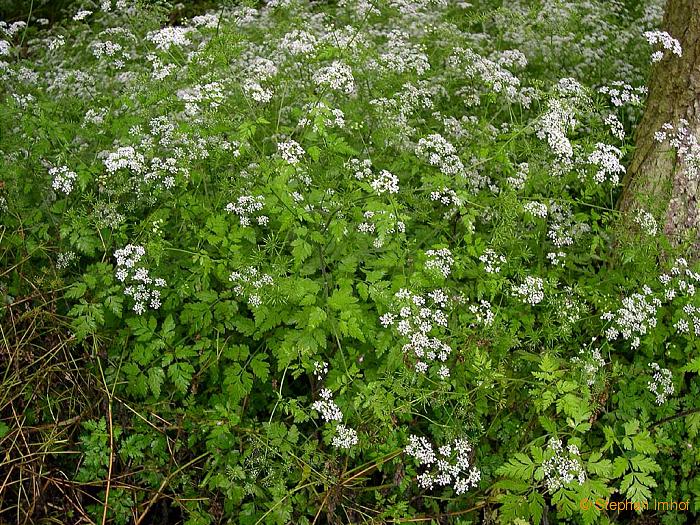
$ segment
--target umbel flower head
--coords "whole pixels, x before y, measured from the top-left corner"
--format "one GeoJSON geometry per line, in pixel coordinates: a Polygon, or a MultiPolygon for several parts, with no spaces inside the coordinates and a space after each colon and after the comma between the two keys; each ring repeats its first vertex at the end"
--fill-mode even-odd
{"type": "Polygon", "coordinates": [[[432,490],[436,485],[440,487],[451,486],[457,495],[463,494],[472,488],[477,486],[481,478],[481,472],[471,464],[472,447],[466,439],[458,438],[453,440],[452,444],[441,446],[435,451],[430,441],[424,437],[409,435],[409,443],[404,450],[407,455],[415,458],[420,466],[427,467],[417,478],[418,485],[423,489],[432,490]]]}
{"type": "Polygon", "coordinates": [[[138,264],[145,255],[145,250],[142,246],[129,244],[123,248],[116,250],[114,254],[117,263],[116,278],[125,285],[124,294],[134,299],[133,311],[140,315],[144,313],[147,308],[158,309],[161,305],[161,289],[165,287],[167,283],[163,278],[151,278],[148,269],[138,264]]]}

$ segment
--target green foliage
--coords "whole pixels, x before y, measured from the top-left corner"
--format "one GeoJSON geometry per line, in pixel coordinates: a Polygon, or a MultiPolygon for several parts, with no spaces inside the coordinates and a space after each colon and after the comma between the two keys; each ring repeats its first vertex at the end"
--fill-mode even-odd
{"type": "MultiPolygon", "coordinates": [[[[24,360],[42,344],[68,350],[90,386],[78,400],[43,396],[45,375],[31,375],[31,392],[20,395],[29,433],[64,423],[71,428],[52,466],[69,478],[92,521],[151,523],[161,515],[170,523],[390,523],[431,520],[442,523],[606,523],[635,517],[582,506],[582,501],[694,500],[693,517],[700,511],[700,329],[697,267],[681,258],[682,251],[638,217],[624,217],[614,209],[623,165],[632,149],[629,137],[641,113],[640,104],[617,105],[602,88],[621,78],[639,88],[648,74],[649,49],[640,33],[657,23],[655,1],[627,9],[618,2],[482,1],[471,4],[431,2],[335,3],[285,2],[257,9],[222,2],[207,18],[189,20],[159,1],[105,9],[93,1],[81,5],[94,13],[44,30],[31,23],[28,35],[0,33],[10,46],[0,70],[0,146],[3,168],[0,191],[0,297],[3,340],[21,341],[36,328],[17,313],[39,293],[52,294],[40,308],[62,335],[26,345],[24,360]],[[419,436],[444,463],[422,457],[409,444],[419,436]],[[307,43],[297,29],[313,34],[314,51],[296,51],[307,43]],[[351,70],[352,89],[343,88],[344,73],[335,60],[351,70]],[[452,461],[446,480],[434,474],[452,461]]],[[[0,395],[0,445],[16,441],[17,410],[0,395]]],[[[680,523],[681,517],[665,514],[662,523],[680,523]]]]}

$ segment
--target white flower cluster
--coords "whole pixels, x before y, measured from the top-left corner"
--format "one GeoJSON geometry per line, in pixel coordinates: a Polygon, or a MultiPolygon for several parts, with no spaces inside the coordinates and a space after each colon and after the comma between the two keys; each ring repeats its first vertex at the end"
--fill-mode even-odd
{"type": "Polygon", "coordinates": [[[360,160],[356,158],[351,158],[345,163],[344,167],[353,174],[356,179],[361,181],[369,178],[372,174],[372,161],[369,159],[360,160]]]}
{"type": "Polygon", "coordinates": [[[197,115],[201,110],[200,105],[207,105],[211,109],[216,109],[225,101],[226,97],[224,90],[224,85],[220,82],[215,81],[205,84],[198,84],[188,88],[177,90],[177,98],[185,102],[185,114],[192,116],[197,115]]]}
{"type": "Polygon", "coordinates": [[[124,294],[134,299],[133,311],[140,315],[144,313],[147,307],[158,309],[161,304],[161,289],[166,286],[166,281],[161,278],[154,279],[150,277],[149,270],[138,264],[145,255],[145,250],[142,246],[129,244],[123,248],[116,250],[114,254],[117,263],[116,274],[117,280],[125,284],[124,294]]]}
{"type": "Polygon", "coordinates": [[[567,253],[559,251],[560,252],[548,252],[546,256],[547,258],[553,266],[563,266],[565,257],[567,253]]]}
{"type": "Polygon", "coordinates": [[[49,175],[53,176],[52,187],[55,190],[60,191],[68,195],[72,192],[73,186],[77,178],[77,174],[65,166],[61,166],[57,167],[53,167],[49,169],[49,175]]]}
{"type": "Polygon", "coordinates": [[[608,86],[603,86],[598,89],[598,92],[602,94],[608,95],[612,104],[617,107],[620,107],[627,104],[634,106],[638,106],[642,104],[645,95],[647,94],[648,90],[645,86],[636,87],[636,88],[622,81],[614,81],[608,86]]]}
{"type": "Polygon", "coordinates": [[[317,40],[315,36],[303,30],[294,30],[286,34],[285,34],[280,43],[281,48],[283,49],[293,56],[305,55],[309,55],[313,53],[317,44],[317,40]]]}
{"type": "Polygon", "coordinates": [[[4,33],[6,36],[11,37],[15,36],[20,31],[24,29],[28,24],[24,21],[17,21],[12,23],[8,25],[6,21],[0,20],[0,31],[4,33]]]}
{"type": "Polygon", "coordinates": [[[192,28],[169,26],[156,31],[149,32],[146,37],[146,38],[155,45],[158,50],[167,51],[173,46],[184,47],[188,46],[192,43],[187,36],[194,30],[192,28]]]}
{"type": "Polygon", "coordinates": [[[506,181],[513,189],[517,190],[521,190],[525,187],[529,174],[529,163],[520,163],[517,168],[515,175],[506,177],[506,181]]]}
{"type": "Polygon", "coordinates": [[[445,206],[452,206],[457,207],[461,206],[463,202],[462,200],[453,189],[444,186],[441,190],[431,191],[430,196],[430,200],[439,202],[445,206]]]}
{"type": "Polygon", "coordinates": [[[72,17],[74,21],[81,21],[90,16],[93,12],[89,10],[85,10],[81,9],[72,17]]]}
{"type": "Polygon", "coordinates": [[[253,216],[258,225],[267,225],[270,218],[266,215],[255,215],[263,209],[265,202],[264,196],[260,195],[242,195],[234,202],[229,202],[226,206],[225,210],[238,216],[241,227],[247,227],[251,225],[251,216],[253,216]]]}
{"type": "Polygon", "coordinates": [[[679,319],[674,325],[674,327],[679,333],[688,334],[690,333],[690,327],[692,322],[694,336],[700,336],[700,307],[694,305],[689,303],[685,305],[682,309],[684,316],[679,319]]]}
{"type": "Polygon", "coordinates": [[[115,151],[107,153],[106,157],[103,162],[107,170],[111,175],[122,169],[127,169],[137,174],[142,173],[145,169],[145,159],[143,155],[130,146],[120,147],[115,151]]]}
{"type": "Polygon", "coordinates": [[[357,231],[361,233],[370,234],[378,234],[373,243],[374,248],[380,248],[384,245],[387,235],[393,235],[397,232],[401,234],[405,233],[406,227],[404,221],[397,220],[397,216],[384,210],[373,211],[369,210],[364,212],[362,216],[364,221],[358,224],[357,231]]]}
{"type": "Polygon", "coordinates": [[[527,276],[524,282],[517,286],[513,285],[512,290],[514,297],[521,298],[522,301],[527,304],[534,305],[539,304],[544,298],[544,282],[542,278],[530,276],[527,276]]]}
{"type": "Polygon", "coordinates": [[[357,431],[341,423],[344,417],[342,412],[333,399],[331,390],[327,388],[322,388],[319,394],[321,399],[317,400],[311,405],[311,409],[317,411],[325,422],[337,422],[335,429],[335,434],[331,443],[334,447],[347,450],[359,443],[357,431]]]}
{"type": "Polygon", "coordinates": [[[409,444],[405,447],[404,452],[418,461],[421,466],[425,466],[426,470],[417,477],[418,485],[423,489],[432,490],[436,484],[440,487],[451,486],[457,495],[465,494],[469,489],[477,486],[481,478],[481,472],[472,465],[471,458],[472,447],[466,439],[457,438],[450,444],[438,447],[437,454],[428,438],[409,435],[409,444]]]}
{"type": "Polygon", "coordinates": [[[109,41],[93,41],[90,45],[93,55],[98,59],[105,57],[112,58],[119,57],[115,64],[118,68],[123,67],[125,60],[129,57],[128,53],[124,50],[123,46],[117,42],[109,41]]]}
{"type": "Polygon", "coordinates": [[[658,228],[657,222],[652,214],[642,209],[638,209],[634,221],[637,225],[638,224],[645,233],[650,236],[654,236],[657,234],[658,228]]]}
{"type": "Polygon", "coordinates": [[[96,108],[89,108],[85,113],[81,127],[85,128],[87,125],[91,124],[97,126],[102,126],[106,117],[108,113],[108,109],[106,108],[94,109],[96,108]]]}
{"type": "Polygon", "coordinates": [[[546,139],[551,150],[558,159],[563,162],[565,167],[569,165],[573,156],[573,148],[566,134],[574,128],[577,122],[573,108],[565,101],[558,99],[550,99],[547,104],[547,111],[540,119],[537,132],[537,137],[541,139],[546,139]]]}
{"type": "Polygon", "coordinates": [[[312,128],[314,132],[318,132],[322,127],[329,128],[337,127],[341,129],[345,127],[345,115],[342,110],[336,108],[332,109],[323,102],[319,101],[318,103],[305,105],[303,109],[306,113],[306,116],[301,118],[298,126],[303,127],[312,124],[312,128]]]}
{"type": "Polygon", "coordinates": [[[189,177],[189,170],[185,167],[179,166],[177,158],[171,157],[163,159],[157,157],[151,158],[149,170],[144,174],[143,181],[148,183],[153,182],[160,183],[164,188],[171,189],[175,186],[176,181],[175,176],[179,175],[185,178],[189,177]]]}
{"type": "Polygon", "coordinates": [[[337,424],[336,433],[332,440],[332,445],[337,448],[344,449],[349,449],[353,446],[357,445],[359,441],[357,431],[342,424],[337,424]]]}
{"type": "Polygon", "coordinates": [[[314,375],[318,381],[323,380],[328,372],[328,363],[324,361],[318,361],[314,363],[314,375]]]}
{"type": "Polygon", "coordinates": [[[320,413],[322,419],[327,422],[337,421],[340,422],[343,418],[342,412],[332,398],[332,394],[331,390],[327,388],[323,388],[320,392],[321,399],[314,402],[311,407],[314,410],[320,413]]]}
{"type": "Polygon", "coordinates": [[[386,170],[382,170],[371,182],[370,184],[373,190],[379,194],[387,193],[394,194],[399,192],[399,178],[386,170]]]}
{"type": "Polygon", "coordinates": [[[490,302],[483,300],[481,300],[478,305],[474,304],[469,306],[469,310],[475,317],[478,324],[488,327],[492,325],[495,318],[495,314],[492,310],[492,306],[490,302]]]}
{"type": "Polygon", "coordinates": [[[665,31],[645,31],[644,36],[652,46],[659,45],[664,49],[662,50],[656,50],[651,56],[652,64],[661,61],[664,57],[666,49],[680,58],[682,55],[682,48],[680,42],[665,31]]]}
{"type": "Polygon", "coordinates": [[[506,260],[505,256],[497,253],[491,249],[486,249],[478,259],[484,264],[484,269],[487,273],[492,274],[499,273],[501,269],[501,265],[505,264],[506,260]]]}
{"type": "Polygon", "coordinates": [[[669,396],[674,395],[675,389],[672,380],[672,372],[668,369],[662,368],[655,362],[649,364],[649,366],[652,370],[652,378],[648,383],[648,387],[652,394],[656,395],[656,403],[660,405],[664,404],[669,396]]]}
{"type": "Polygon", "coordinates": [[[0,40],[0,56],[6,56],[10,54],[10,52],[11,46],[9,42],[5,40],[0,40]]]}
{"type": "Polygon", "coordinates": [[[260,81],[265,81],[270,79],[278,73],[278,69],[275,63],[271,60],[265,57],[257,56],[248,63],[246,65],[246,71],[249,77],[258,79],[260,81]]]}
{"type": "Polygon", "coordinates": [[[65,269],[73,262],[78,259],[77,255],[71,251],[66,252],[62,252],[58,254],[56,262],[56,268],[60,270],[65,269]]]}
{"type": "Polygon", "coordinates": [[[247,302],[250,307],[255,308],[262,304],[262,299],[258,292],[264,287],[273,285],[273,278],[268,274],[262,274],[256,267],[248,267],[240,271],[235,271],[230,274],[229,281],[235,284],[233,290],[236,295],[241,296],[247,296],[247,302]]]}
{"type": "Polygon", "coordinates": [[[377,63],[375,64],[370,63],[370,67],[379,70],[387,70],[399,74],[411,71],[415,72],[418,77],[430,69],[430,65],[425,50],[424,46],[411,43],[411,38],[409,34],[403,31],[396,29],[392,29],[387,36],[386,50],[380,53],[377,63]]]}
{"type": "Polygon", "coordinates": [[[425,253],[428,258],[425,264],[426,269],[431,270],[436,270],[446,278],[450,275],[451,269],[454,263],[454,259],[450,250],[446,248],[442,248],[437,250],[427,250],[425,253]]]}
{"type": "MultiPolygon", "coordinates": [[[[112,11],[112,0],[101,0],[100,5],[100,9],[106,12],[112,11]]],[[[114,3],[117,10],[123,10],[127,8],[127,0],[118,0],[114,3]]]]}
{"type": "MultiPolygon", "coordinates": [[[[677,298],[683,298],[687,301],[694,299],[696,296],[697,285],[700,285],[700,274],[691,270],[686,259],[681,257],[676,260],[674,265],[670,271],[670,275],[666,274],[662,274],[659,279],[664,286],[664,297],[666,301],[673,301],[677,298]]],[[[700,305],[696,306],[690,302],[686,302],[682,308],[682,317],[675,323],[674,327],[681,333],[689,334],[691,325],[692,325],[696,336],[700,336],[700,305]]]]}
{"type": "Polygon", "coordinates": [[[615,340],[621,335],[624,340],[631,340],[631,348],[636,348],[640,345],[642,336],[646,335],[649,329],[655,327],[657,323],[656,315],[661,303],[660,299],[653,297],[652,291],[648,286],[644,286],[641,293],[635,293],[623,299],[621,307],[615,312],[606,312],[600,317],[604,320],[611,321],[612,325],[604,332],[609,341],[615,340]]]}
{"type": "Polygon", "coordinates": [[[255,102],[264,104],[268,102],[272,99],[273,95],[272,89],[263,86],[257,81],[250,79],[245,79],[242,85],[242,89],[246,96],[250,98],[255,102]]]}
{"type": "Polygon", "coordinates": [[[604,122],[610,129],[611,134],[620,141],[624,140],[625,136],[626,136],[623,124],[616,115],[610,113],[604,118],[604,122]]]}
{"type": "Polygon", "coordinates": [[[151,63],[151,77],[155,80],[162,80],[166,78],[172,74],[177,70],[178,66],[174,63],[168,64],[164,64],[161,60],[155,53],[150,53],[145,55],[146,60],[151,63]]]}
{"type": "Polygon", "coordinates": [[[574,324],[578,322],[587,311],[585,302],[581,300],[576,290],[570,286],[565,286],[560,292],[552,297],[550,304],[558,320],[560,326],[563,331],[567,331],[571,329],[574,324]]]}
{"type": "Polygon", "coordinates": [[[484,57],[470,49],[459,48],[448,59],[448,66],[456,69],[468,78],[479,78],[485,85],[489,92],[504,93],[509,101],[516,101],[519,93],[520,79],[503,66],[526,64],[527,60],[521,52],[506,51],[507,54],[497,57],[495,61],[484,57]],[[520,53],[516,57],[515,53],[520,53]]]}
{"type": "Polygon", "coordinates": [[[557,248],[573,245],[575,239],[584,234],[590,231],[590,226],[582,222],[576,222],[570,205],[555,202],[551,202],[549,208],[549,213],[551,220],[547,234],[548,237],[557,248]]]}
{"type": "Polygon", "coordinates": [[[623,153],[617,148],[611,145],[607,145],[602,143],[597,143],[595,151],[588,156],[588,163],[598,167],[593,179],[598,183],[603,183],[609,178],[613,185],[619,184],[619,175],[625,173],[625,168],[620,162],[623,153]]]}
{"type": "Polygon", "coordinates": [[[574,445],[568,445],[565,452],[562,441],[556,438],[550,438],[546,452],[549,457],[542,463],[545,481],[548,490],[552,492],[568,486],[576,479],[580,485],[585,482],[586,476],[578,448],[574,445]]]}
{"type": "Polygon", "coordinates": [[[207,14],[195,16],[190,19],[190,25],[197,27],[202,27],[210,29],[215,29],[220,23],[224,19],[217,14],[213,13],[205,13],[207,14]]]}
{"type": "Polygon", "coordinates": [[[443,291],[438,289],[427,294],[427,298],[404,289],[400,289],[395,295],[397,303],[393,312],[386,313],[380,317],[381,324],[385,327],[396,325],[396,329],[400,336],[409,340],[403,347],[403,352],[416,358],[415,370],[420,373],[426,373],[431,362],[438,365],[438,375],[442,380],[450,376],[450,369],[444,365],[452,351],[451,347],[436,337],[431,337],[430,333],[437,327],[445,328],[447,324],[447,317],[443,310],[447,305],[449,296],[443,291]]]}
{"type": "Polygon", "coordinates": [[[535,217],[542,218],[546,218],[548,214],[548,209],[546,204],[535,201],[531,201],[523,204],[523,210],[531,215],[535,217]]]}
{"type": "Polygon", "coordinates": [[[592,349],[582,349],[579,351],[579,355],[571,358],[571,362],[577,365],[585,377],[588,385],[591,386],[595,384],[598,371],[606,365],[599,348],[594,348],[592,349]]]}
{"type": "Polygon", "coordinates": [[[354,93],[355,85],[351,67],[341,61],[335,60],[331,65],[321,68],[313,75],[313,79],[316,84],[320,86],[326,86],[333,90],[348,94],[354,93]]]}
{"type": "Polygon", "coordinates": [[[337,5],[348,8],[352,12],[358,15],[361,20],[371,15],[380,15],[381,11],[374,6],[372,0],[339,0],[337,5]]]}
{"type": "Polygon", "coordinates": [[[678,124],[675,128],[671,123],[664,123],[660,131],[655,133],[655,139],[659,142],[663,142],[668,139],[670,146],[677,150],[678,157],[684,163],[687,176],[691,179],[696,179],[700,173],[700,145],[694,133],[690,128],[689,122],[684,119],[680,119],[678,124]]]}
{"type": "Polygon", "coordinates": [[[290,141],[282,142],[277,144],[277,149],[283,159],[288,163],[292,165],[299,163],[301,158],[305,153],[303,149],[297,142],[293,140],[288,140],[290,141]]]}
{"type": "Polygon", "coordinates": [[[462,161],[456,154],[456,148],[440,134],[431,134],[426,138],[421,138],[418,142],[415,149],[417,155],[425,160],[430,164],[439,168],[442,173],[446,175],[464,175],[465,170],[462,161]]]}
{"type": "MultiPolygon", "coordinates": [[[[46,39],[47,47],[49,51],[54,51],[65,45],[65,39],[63,35],[56,35],[58,36],[46,39]]],[[[2,41],[0,41],[0,56],[2,53],[2,41]]]]}

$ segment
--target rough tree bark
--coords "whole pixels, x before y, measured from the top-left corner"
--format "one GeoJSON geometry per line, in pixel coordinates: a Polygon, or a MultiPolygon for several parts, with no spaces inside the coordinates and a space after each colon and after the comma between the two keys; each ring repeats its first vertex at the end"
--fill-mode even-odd
{"type": "Polygon", "coordinates": [[[623,183],[623,192],[619,203],[621,211],[634,211],[643,208],[663,218],[663,231],[678,243],[689,233],[694,235],[693,246],[695,253],[700,247],[700,240],[697,231],[700,221],[698,177],[690,176],[687,172],[687,165],[666,142],[662,143],[655,140],[654,134],[662,129],[663,124],[670,123],[676,126],[681,119],[688,120],[688,130],[700,141],[700,0],[667,0],[663,29],[680,41],[683,50],[682,57],[678,57],[667,51],[664,57],[653,69],[650,84],[646,110],[636,132],[636,149],[623,183]]]}

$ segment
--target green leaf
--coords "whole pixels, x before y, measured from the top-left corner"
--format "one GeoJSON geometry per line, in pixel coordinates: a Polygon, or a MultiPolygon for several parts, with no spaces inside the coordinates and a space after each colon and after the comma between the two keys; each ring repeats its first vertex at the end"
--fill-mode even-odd
{"type": "Polygon", "coordinates": [[[688,433],[688,437],[694,438],[699,435],[700,429],[700,412],[696,412],[696,413],[686,416],[686,426],[688,433]]]}
{"type": "Polygon", "coordinates": [[[170,313],[163,322],[161,329],[161,337],[166,340],[170,340],[174,335],[175,323],[173,317],[170,313]]]}
{"type": "Polygon", "coordinates": [[[189,387],[194,370],[194,368],[189,363],[183,362],[178,362],[171,364],[168,368],[168,375],[175,385],[178,390],[182,393],[186,393],[189,387]]]}
{"type": "Polygon", "coordinates": [[[543,510],[545,505],[545,501],[542,495],[537,491],[533,490],[530,494],[528,498],[528,505],[530,516],[533,522],[533,525],[537,525],[541,522],[543,514],[543,510]]]}
{"type": "Polygon", "coordinates": [[[232,363],[231,365],[227,366],[224,372],[224,387],[232,402],[235,404],[239,403],[242,399],[250,393],[253,384],[252,375],[241,367],[240,363],[232,363]]]}
{"type": "Polygon", "coordinates": [[[163,369],[159,367],[153,367],[148,370],[148,385],[155,398],[159,398],[161,393],[161,387],[164,381],[165,377],[165,373],[163,369]]]}
{"type": "Polygon", "coordinates": [[[653,439],[648,431],[644,431],[632,437],[632,441],[633,449],[638,452],[645,454],[653,454],[657,452],[657,447],[653,439]]]}
{"type": "Polygon", "coordinates": [[[497,475],[509,477],[519,480],[526,481],[532,478],[535,466],[531,459],[525,453],[516,453],[508,462],[497,469],[497,475]]]}
{"type": "Polygon", "coordinates": [[[621,476],[627,471],[629,467],[629,463],[627,459],[623,456],[619,456],[614,459],[613,463],[613,467],[611,472],[613,479],[621,476]]]}
{"type": "Polygon", "coordinates": [[[635,419],[624,423],[625,435],[630,436],[637,433],[639,429],[639,421],[635,419]]]}
{"type": "Polygon", "coordinates": [[[314,162],[318,162],[321,152],[320,148],[317,146],[312,146],[307,149],[308,154],[314,162]]]}
{"type": "Polygon", "coordinates": [[[87,285],[83,282],[80,281],[73,284],[65,293],[65,297],[71,299],[77,299],[83,296],[87,289],[87,285]]]}
{"type": "Polygon", "coordinates": [[[640,454],[631,457],[630,462],[634,470],[644,473],[657,472],[661,470],[660,466],[651,458],[640,454]]]}
{"type": "Polygon", "coordinates": [[[326,311],[319,307],[314,307],[311,311],[309,315],[308,326],[313,329],[319,327],[327,318],[326,311]]]}
{"type": "Polygon", "coordinates": [[[688,362],[688,364],[680,370],[687,372],[692,372],[700,374],[700,356],[697,356],[688,362]]]}
{"type": "Polygon", "coordinates": [[[267,381],[269,374],[269,364],[265,360],[266,356],[262,354],[258,354],[250,361],[250,367],[253,373],[256,377],[262,381],[267,381]]]}
{"type": "Polygon", "coordinates": [[[307,242],[303,239],[296,239],[291,243],[293,247],[292,254],[294,256],[296,267],[300,266],[313,252],[313,246],[307,242]]]}

